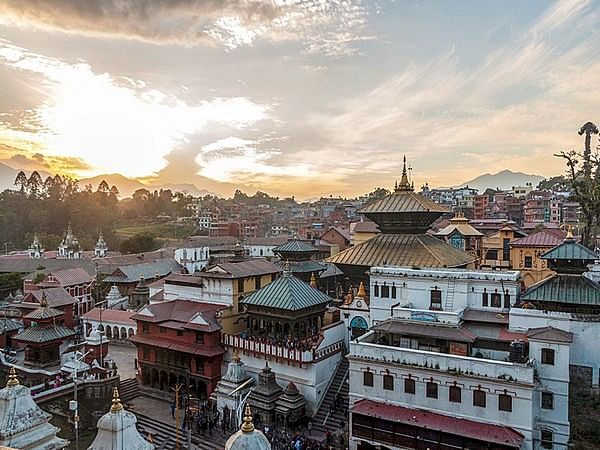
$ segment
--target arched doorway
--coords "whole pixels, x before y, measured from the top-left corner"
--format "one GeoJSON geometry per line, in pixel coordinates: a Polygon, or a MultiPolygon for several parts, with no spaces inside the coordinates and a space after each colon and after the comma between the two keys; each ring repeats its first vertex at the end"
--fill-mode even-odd
{"type": "Polygon", "coordinates": [[[363,317],[359,316],[355,316],[351,321],[350,325],[351,331],[351,338],[352,340],[357,338],[364,334],[368,329],[368,325],[366,321],[363,317]]]}

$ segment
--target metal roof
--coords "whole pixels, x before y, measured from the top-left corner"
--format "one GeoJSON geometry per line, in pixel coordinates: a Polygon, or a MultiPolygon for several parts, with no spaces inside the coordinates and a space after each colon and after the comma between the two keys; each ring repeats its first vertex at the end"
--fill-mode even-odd
{"type": "Polygon", "coordinates": [[[356,246],[347,249],[327,259],[327,262],[343,265],[354,265],[370,267],[377,266],[437,267],[462,267],[476,261],[476,256],[458,249],[435,237],[424,234],[380,234],[356,246]]]}
{"type": "Polygon", "coordinates": [[[405,213],[424,212],[447,213],[448,209],[413,191],[396,191],[380,199],[367,204],[357,211],[362,214],[383,213],[405,213]]]}
{"type": "Polygon", "coordinates": [[[215,314],[226,306],[223,305],[213,304],[181,299],[147,305],[143,308],[138,313],[131,316],[131,320],[136,320],[152,322],[160,325],[164,322],[170,322],[171,328],[174,322],[178,322],[181,329],[196,329],[208,332],[218,331],[222,328],[215,314]]]}
{"type": "Polygon", "coordinates": [[[292,311],[296,311],[320,305],[325,305],[332,300],[330,297],[322,292],[288,273],[286,273],[263,288],[251,294],[240,302],[240,304],[261,306],[292,311]]]}
{"type": "Polygon", "coordinates": [[[264,275],[280,273],[281,269],[276,265],[264,259],[256,259],[240,262],[220,263],[205,269],[199,273],[194,274],[199,277],[209,277],[234,278],[239,278],[264,275]]]}
{"type": "Polygon", "coordinates": [[[125,283],[138,282],[142,277],[145,279],[152,279],[158,274],[159,277],[163,277],[173,272],[181,272],[182,266],[173,259],[169,258],[152,262],[125,266],[121,266],[102,281],[106,283],[125,283]]]}
{"type": "Polygon", "coordinates": [[[325,270],[327,265],[316,261],[309,260],[305,261],[284,261],[280,260],[274,262],[281,270],[285,270],[287,264],[289,267],[289,271],[293,273],[314,273],[316,274],[325,270]]]}
{"type": "Polygon", "coordinates": [[[559,236],[556,232],[557,231],[551,232],[544,230],[539,232],[513,241],[510,244],[511,247],[554,247],[559,245],[563,242],[564,238],[564,231],[563,236],[559,236]]]}
{"type": "Polygon", "coordinates": [[[7,318],[3,318],[5,319],[0,319],[0,335],[4,333],[5,332],[9,332],[13,331],[18,330],[23,327],[23,324],[19,321],[15,319],[7,318]]]}
{"type": "Polygon", "coordinates": [[[301,252],[310,253],[314,253],[318,251],[318,249],[311,245],[301,241],[297,240],[291,240],[286,243],[282,245],[276,247],[272,250],[277,253],[296,253],[301,252]]]}
{"type": "Polygon", "coordinates": [[[555,342],[564,343],[573,343],[573,333],[549,326],[545,326],[547,327],[533,328],[529,329],[527,333],[528,339],[533,340],[538,340],[555,342]]]}
{"type": "Polygon", "coordinates": [[[56,318],[64,315],[64,312],[58,309],[47,306],[41,306],[32,311],[22,318],[34,321],[56,318]]]}
{"type": "Polygon", "coordinates": [[[221,237],[199,236],[189,236],[184,242],[180,244],[179,248],[191,248],[210,247],[208,248],[217,247],[232,247],[236,246],[240,242],[238,238],[232,237],[221,237]]]}
{"type": "Polygon", "coordinates": [[[39,343],[48,342],[56,340],[63,340],[72,337],[76,333],[74,331],[62,325],[49,326],[51,327],[43,326],[33,326],[16,335],[13,339],[19,342],[34,342],[39,343]]]}
{"type": "Polygon", "coordinates": [[[372,330],[380,332],[387,332],[395,334],[430,337],[432,338],[445,339],[452,341],[473,343],[477,337],[471,332],[461,326],[453,326],[434,324],[430,323],[426,324],[391,318],[384,321],[372,327],[372,330]]]}
{"type": "Polygon", "coordinates": [[[37,307],[41,301],[43,293],[44,295],[45,293],[48,306],[55,308],[67,305],[73,305],[77,300],[69,294],[63,287],[53,287],[51,288],[46,288],[42,290],[35,290],[28,293],[24,298],[22,302],[25,303],[38,303],[37,307]]]}
{"type": "Polygon", "coordinates": [[[93,279],[84,268],[71,268],[73,269],[53,270],[49,273],[47,278],[40,283],[39,286],[44,287],[56,286],[57,284],[64,287],[74,286],[82,284],[90,284],[93,280],[93,279]],[[48,280],[49,277],[53,277],[55,280],[48,280]]]}
{"type": "Polygon", "coordinates": [[[577,260],[584,261],[594,261],[600,258],[595,252],[580,244],[571,238],[569,238],[564,240],[561,244],[542,255],[541,258],[551,260],[569,260],[573,261],[577,260]]]}
{"type": "Polygon", "coordinates": [[[547,302],[564,303],[580,305],[591,305],[595,306],[600,305],[600,286],[587,278],[578,274],[555,274],[532,286],[524,293],[520,297],[521,302],[528,301],[547,302]]]}

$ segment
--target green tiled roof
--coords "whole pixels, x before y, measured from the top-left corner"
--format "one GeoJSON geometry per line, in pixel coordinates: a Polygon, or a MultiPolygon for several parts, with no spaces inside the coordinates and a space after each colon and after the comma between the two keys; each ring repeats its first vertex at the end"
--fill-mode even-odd
{"type": "Polygon", "coordinates": [[[521,301],[546,302],[551,302],[572,304],[579,305],[600,305],[600,286],[587,278],[577,274],[556,274],[532,286],[520,297],[521,301]]]}
{"type": "Polygon", "coordinates": [[[36,321],[58,317],[63,315],[65,313],[58,309],[47,306],[41,306],[24,316],[25,319],[36,321]]]}
{"type": "Polygon", "coordinates": [[[546,252],[542,257],[543,259],[556,260],[587,260],[592,261],[600,258],[596,253],[572,239],[566,239],[563,243],[546,252]]]}
{"type": "Polygon", "coordinates": [[[286,273],[263,288],[251,294],[240,302],[240,304],[261,306],[286,310],[291,311],[296,311],[320,305],[324,305],[330,302],[331,298],[317,289],[302,281],[288,273],[286,273]]]}
{"type": "Polygon", "coordinates": [[[282,245],[276,247],[272,250],[276,253],[291,253],[298,252],[309,253],[313,253],[318,251],[318,249],[304,242],[297,240],[291,240],[286,243],[282,245]]]}
{"type": "Polygon", "coordinates": [[[14,337],[14,340],[21,342],[32,342],[39,343],[48,342],[56,340],[63,340],[71,337],[76,334],[74,331],[61,325],[57,325],[55,326],[32,326],[28,328],[14,337]]]}
{"type": "Polygon", "coordinates": [[[274,263],[283,270],[285,270],[287,265],[289,265],[289,271],[293,273],[313,273],[317,274],[325,270],[326,266],[325,264],[310,260],[304,261],[283,261],[281,260],[274,263]]]}

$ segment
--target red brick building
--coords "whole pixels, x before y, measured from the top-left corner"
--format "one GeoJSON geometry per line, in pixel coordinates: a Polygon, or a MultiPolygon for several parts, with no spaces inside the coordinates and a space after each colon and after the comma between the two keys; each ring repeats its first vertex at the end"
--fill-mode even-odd
{"type": "Polygon", "coordinates": [[[82,268],[74,268],[72,269],[58,270],[52,271],[36,286],[39,288],[46,288],[61,287],[65,289],[71,296],[77,300],[75,311],[76,318],[93,308],[93,301],[92,294],[94,282],[94,278],[88,274],[86,270],[82,268]]]}
{"type": "Polygon", "coordinates": [[[20,310],[23,317],[23,325],[28,328],[31,324],[26,315],[40,307],[42,296],[45,295],[48,307],[54,308],[63,312],[61,320],[66,327],[71,329],[75,329],[74,311],[77,300],[73,297],[63,287],[54,287],[50,288],[31,291],[24,297],[21,303],[15,303],[14,306],[20,310]]]}
{"type": "Polygon", "coordinates": [[[198,398],[205,399],[212,393],[221,377],[221,366],[225,350],[220,343],[221,328],[216,315],[223,306],[187,300],[173,300],[146,306],[132,317],[137,323],[137,334],[129,339],[136,345],[138,353],[139,381],[143,386],[168,392],[176,383],[181,383],[185,386],[191,386],[191,393],[198,398]]]}

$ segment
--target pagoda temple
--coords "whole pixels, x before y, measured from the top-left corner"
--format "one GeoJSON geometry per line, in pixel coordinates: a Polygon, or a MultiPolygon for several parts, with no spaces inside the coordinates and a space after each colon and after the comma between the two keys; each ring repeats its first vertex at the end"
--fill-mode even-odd
{"type": "Polygon", "coordinates": [[[258,382],[249,395],[247,402],[254,408],[256,414],[260,419],[260,425],[272,426],[275,422],[275,411],[278,400],[284,391],[277,383],[275,374],[266,362],[265,366],[262,371],[258,376],[258,382]]]}
{"type": "Polygon", "coordinates": [[[277,401],[275,409],[277,426],[282,428],[293,429],[297,427],[300,421],[305,415],[306,399],[302,396],[294,383],[290,381],[277,401]]]}
{"type": "Polygon", "coordinates": [[[136,427],[137,419],[133,413],[126,411],[121,403],[119,396],[118,389],[114,387],[112,405],[109,412],[101,417],[97,423],[98,434],[87,450],[152,450],[156,447],[142,437],[136,427]]]}
{"type": "Polygon", "coordinates": [[[367,272],[373,266],[391,266],[445,268],[472,268],[478,257],[457,248],[427,233],[434,221],[447,212],[446,208],[415,192],[408,179],[406,167],[406,159],[404,156],[404,165],[401,179],[391,194],[367,204],[357,211],[377,224],[381,231],[379,235],[330,257],[327,261],[333,263],[340,268],[349,279],[352,285],[357,286],[362,282],[369,287],[367,272]]]}
{"type": "Polygon", "coordinates": [[[150,291],[147,283],[142,273],[139,281],[137,285],[130,296],[128,305],[128,309],[133,310],[138,310],[142,307],[149,303],[150,291]]]}
{"type": "Polygon", "coordinates": [[[273,248],[273,252],[280,258],[280,261],[275,261],[276,265],[291,272],[296,277],[304,281],[309,282],[312,274],[319,274],[327,269],[326,265],[314,259],[319,250],[313,246],[305,242],[298,240],[291,240],[284,244],[273,248]]]}
{"type": "Polygon", "coordinates": [[[50,415],[43,411],[33,400],[30,389],[19,384],[14,367],[11,367],[6,387],[0,391],[0,448],[9,447],[17,449],[38,450],[56,450],[66,448],[69,442],[56,436],[59,429],[49,423],[50,415]]]}
{"type": "Polygon", "coordinates": [[[12,340],[25,345],[25,355],[24,364],[29,366],[42,367],[51,366],[61,364],[60,347],[62,343],[75,335],[75,331],[63,325],[63,311],[48,306],[46,295],[43,292],[40,302],[40,306],[36,309],[22,318],[26,321],[30,321],[31,326],[15,336],[12,340]]]}

